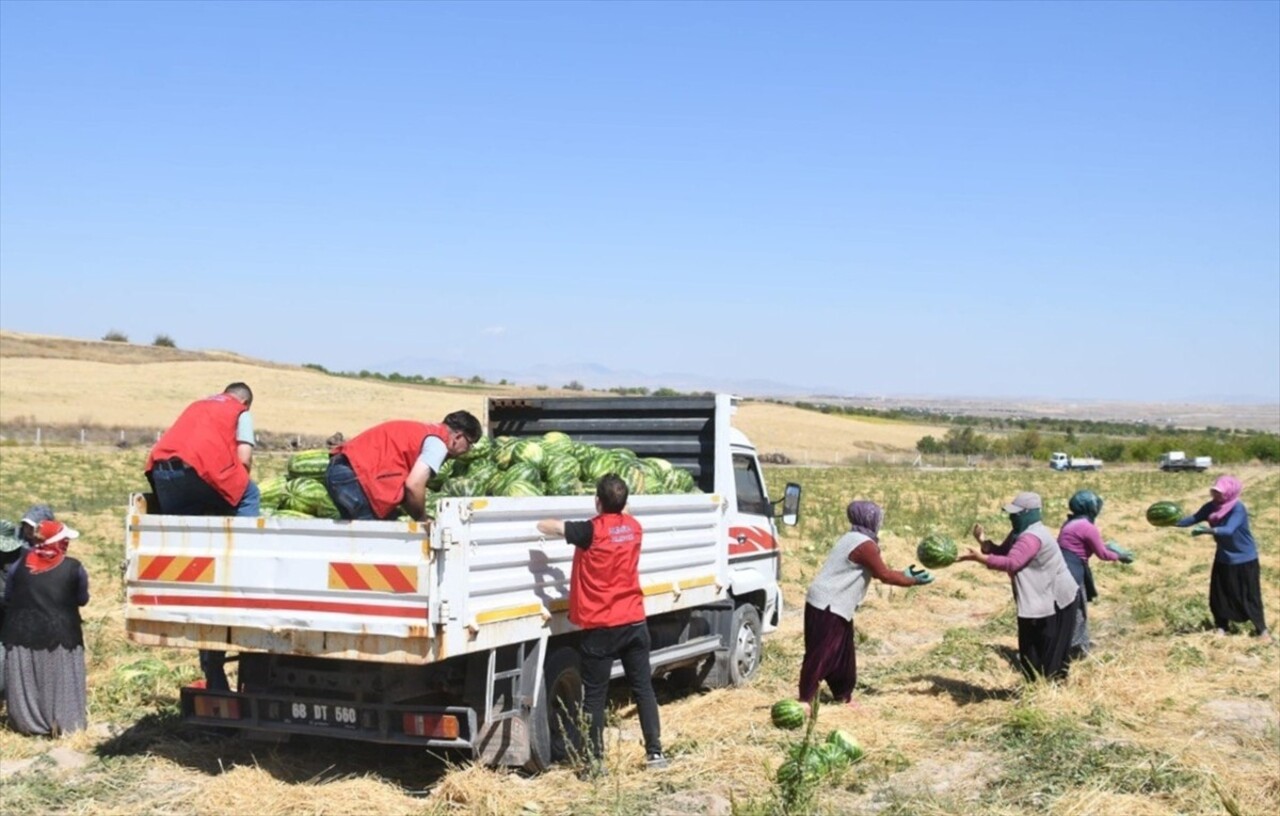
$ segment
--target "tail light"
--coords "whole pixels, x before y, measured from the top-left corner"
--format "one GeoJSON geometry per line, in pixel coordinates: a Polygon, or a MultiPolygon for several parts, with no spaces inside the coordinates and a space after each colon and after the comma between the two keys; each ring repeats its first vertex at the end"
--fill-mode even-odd
{"type": "Polygon", "coordinates": [[[193,706],[196,716],[206,718],[237,720],[241,718],[241,703],[240,699],[215,696],[195,695],[193,699],[193,706]]]}
{"type": "Polygon", "coordinates": [[[412,736],[448,739],[457,739],[459,735],[459,724],[456,715],[416,713],[404,713],[402,719],[403,732],[407,735],[412,736]]]}

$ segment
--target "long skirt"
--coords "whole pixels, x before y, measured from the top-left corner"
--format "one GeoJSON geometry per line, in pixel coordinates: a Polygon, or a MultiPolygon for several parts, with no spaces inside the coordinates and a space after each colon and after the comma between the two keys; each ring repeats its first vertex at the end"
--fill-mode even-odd
{"type": "Polygon", "coordinates": [[[1246,563],[1235,565],[1215,561],[1211,569],[1209,604],[1215,627],[1225,630],[1230,622],[1251,621],[1255,629],[1255,633],[1260,634],[1266,631],[1260,580],[1260,563],[1256,559],[1246,563]]]}
{"type": "Polygon", "coordinates": [[[853,623],[827,609],[819,609],[806,603],[804,622],[804,637],[805,651],[799,679],[799,700],[809,702],[817,695],[821,682],[825,680],[836,702],[850,702],[856,684],[857,672],[853,623]]]}
{"type": "Polygon", "coordinates": [[[86,728],[86,667],[83,647],[38,650],[17,646],[6,646],[4,666],[8,717],[13,728],[21,733],[35,735],[57,735],[86,728]]]}
{"type": "Polygon", "coordinates": [[[1079,611],[1072,637],[1071,649],[1079,654],[1086,654],[1093,645],[1088,630],[1088,603],[1097,597],[1096,587],[1088,561],[1067,550],[1062,549],[1064,560],[1070,573],[1081,589],[1077,599],[1079,611]]]}
{"type": "Polygon", "coordinates": [[[1071,645],[1080,603],[1079,596],[1068,605],[1059,609],[1052,615],[1041,618],[1018,618],[1018,645],[1021,668],[1029,680],[1039,677],[1055,679],[1066,677],[1071,656],[1071,645]]]}

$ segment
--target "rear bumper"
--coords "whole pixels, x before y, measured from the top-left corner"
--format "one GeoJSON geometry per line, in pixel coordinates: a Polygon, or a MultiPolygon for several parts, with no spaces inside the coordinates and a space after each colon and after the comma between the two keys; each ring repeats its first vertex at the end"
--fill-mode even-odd
{"type": "Polygon", "coordinates": [[[274,693],[219,692],[188,685],[180,690],[180,705],[184,721],[201,725],[285,734],[303,734],[369,742],[455,749],[473,752],[477,723],[475,710],[461,706],[397,705],[274,693]]]}

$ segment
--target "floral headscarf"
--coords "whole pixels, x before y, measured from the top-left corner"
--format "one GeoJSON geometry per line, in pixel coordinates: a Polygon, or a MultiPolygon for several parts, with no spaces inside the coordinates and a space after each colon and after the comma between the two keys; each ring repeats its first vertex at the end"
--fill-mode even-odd
{"type": "Polygon", "coordinates": [[[1213,501],[1215,508],[1209,515],[1208,519],[1212,525],[1217,525],[1224,521],[1228,515],[1238,502],[1242,489],[1242,484],[1237,477],[1229,475],[1223,475],[1216,480],[1212,490],[1221,496],[1221,502],[1214,496],[1213,501]]]}

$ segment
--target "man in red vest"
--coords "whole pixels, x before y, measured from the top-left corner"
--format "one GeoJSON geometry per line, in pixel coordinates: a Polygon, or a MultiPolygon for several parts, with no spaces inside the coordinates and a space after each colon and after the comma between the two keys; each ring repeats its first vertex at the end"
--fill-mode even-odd
{"type": "Polygon", "coordinates": [[[397,420],[381,423],[331,449],[332,457],[325,476],[326,487],[342,517],[348,519],[378,520],[395,519],[401,508],[416,520],[425,520],[426,482],[441,469],[446,457],[464,455],[481,436],[482,428],[476,417],[467,411],[456,411],[447,415],[441,423],[425,423],[408,420],[397,420]]]}
{"type": "MultiPolygon", "coordinates": [[[[145,468],[160,513],[170,515],[227,516],[258,516],[260,511],[260,490],[249,476],[256,441],[250,408],[254,397],[248,385],[234,381],[221,393],[196,401],[187,407],[151,450],[145,468]]],[[[228,691],[229,685],[224,669],[225,651],[200,650],[200,662],[209,690],[228,691]]]]}
{"type": "Polygon", "coordinates": [[[614,659],[620,659],[637,705],[649,769],[659,769],[668,766],[661,747],[659,711],[653,688],[650,661],[651,644],[638,570],[642,536],[641,524],[625,511],[629,493],[626,483],[615,473],[600,478],[596,491],[596,517],[586,521],[542,520],[536,526],[542,535],[562,537],[575,547],[570,582],[569,621],[583,630],[579,643],[585,709],[589,717],[590,737],[586,752],[591,762],[588,773],[600,772],[606,697],[614,659]]]}

